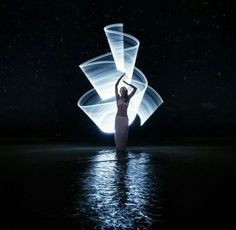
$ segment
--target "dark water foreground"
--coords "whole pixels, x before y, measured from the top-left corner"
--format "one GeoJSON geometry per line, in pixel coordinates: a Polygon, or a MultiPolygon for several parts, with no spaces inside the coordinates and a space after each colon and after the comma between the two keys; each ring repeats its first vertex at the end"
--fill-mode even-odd
{"type": "Polygon", "coordinates": [[[18,229],[22,227],[32,229],[152,229],[174,227],[185,227],[192,229],[197,226],[228,226],[233,224],[236,219],[236,154],[233,146],[172,146],[146,147],[130,147],[126,153],[117,154],[113,148],[91,147],[82,147],[74,145],[6,145],[0,147],[0,198],[1,216],[0,229],[18,229]]]}

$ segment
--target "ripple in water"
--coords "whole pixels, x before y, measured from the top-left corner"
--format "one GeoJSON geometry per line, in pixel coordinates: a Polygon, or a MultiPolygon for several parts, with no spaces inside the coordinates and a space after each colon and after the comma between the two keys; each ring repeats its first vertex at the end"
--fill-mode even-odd
{"type": "MultiPolygon", "coordinates": [[[[118,154],[114,151],[103,150],[105,151],[99,151],[96,155],[89,159],[88,165],[82,174],[75,176],[73,188],[74,188],[74,201],[72,213],[72,218],[77,218],[82,219],[85,226],[92,223],[94,227],[105,228],[109,227],[130,228],[137,226],[141,228],[147,228],[153,225],[154,222],[162,222],[162,201],[160,197],[162,189],[162,182],[160,177],[161,169],[159,164],[152,164],[149,153],[141,152],[137,153],[133,152],[118,154]]],[[[77,167],[84,167],[84,162],[77,161],[77,167]]]]}

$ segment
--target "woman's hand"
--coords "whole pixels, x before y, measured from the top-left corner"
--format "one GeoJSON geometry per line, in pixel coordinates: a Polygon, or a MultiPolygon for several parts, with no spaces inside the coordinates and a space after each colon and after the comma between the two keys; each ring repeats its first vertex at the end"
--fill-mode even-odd
{"type": "Polygon", "coordinates": [[[120,79],[126,75],[126,73],[124,73],[120,78],[120,79]]]}
{"type": "Polygon", "coordinates": [[[125,72],[117,81],[115,85],[115,94],[117,99],[119,97],[118,90],[118,85],[122,77],[123,77],[127,74],[125,72]]]}
{"type": "Polygon", "coordinates": [[[127,83],[124,79],[123,81],[124,83],[134,88],[137,88],[131,84],[127,83]]]}
{"type": "Polygon", "coordinates": [[[132,87],[133,89],[133,91],[128,95],[129,97],[129,99],[131,99],[135,93],[137,89],[137,87],[133,86],[135,85],[130,84],[123,80],[124,83],[132,87]]]}
{"type": "Polygon", "coordinates": [[[123,82],[128,85],[129,85],[131,84],[127,83],[124,79],[123,82]]]}
{"type": "Polygon", "coordinates": [[[127,74],[125,73],[117,80],[116,85],[117,87],[119,83],[122,77],[123,77],[127,74]]]}

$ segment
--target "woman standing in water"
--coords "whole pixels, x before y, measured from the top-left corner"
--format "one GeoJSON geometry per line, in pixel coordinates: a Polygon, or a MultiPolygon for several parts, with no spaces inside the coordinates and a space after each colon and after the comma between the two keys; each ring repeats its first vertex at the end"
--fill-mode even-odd
{"type": "Polygon", "coordinates": [[[117,106],[117,112],[115,120],[115,139],[116,147],[117,151],[125,151],[126,149],[128,137],[129,128],[128,123],[127,109],[128,109],[129,102],[132,97],[135,93],[137,89],[136,87],[124,81],[123,82],[133,88],[132,92],[128,95],[128,91],[126,87],[121,87],[120,90],[120,94],[119,96],[118,89],[118,85],[122,78],[125,74],[123,74],[118,80],[115,85],[115,91],[117,106]]]}

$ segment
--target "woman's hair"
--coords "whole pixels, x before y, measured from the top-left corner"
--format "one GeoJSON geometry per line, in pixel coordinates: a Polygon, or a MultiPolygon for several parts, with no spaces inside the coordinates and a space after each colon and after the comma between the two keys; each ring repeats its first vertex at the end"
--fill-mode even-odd
{"type": "Polygon", "coordinates": [[[128,102],[129,99],[128,92],[127,88],[123,86],[122,88],[121,86],[121,89],[124,88],[126,93],[125,92],[124,99],[125,97],[125,102],[128,102]]]}
{"type": "Polygon", "coordinates": [[[128,94],[128,90],[126,88],[126,92],[124,98],[125,98],[125,102],[128,102],[129,98],[128,94]]]}

